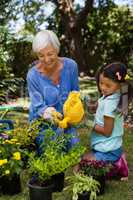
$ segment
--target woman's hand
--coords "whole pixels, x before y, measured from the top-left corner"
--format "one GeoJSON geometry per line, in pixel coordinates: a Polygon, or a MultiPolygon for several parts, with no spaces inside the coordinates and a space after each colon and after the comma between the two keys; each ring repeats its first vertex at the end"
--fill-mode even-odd
{"type": "Polygon", "coordinates": [[[56,110],[54,107],[50,107],[46,108],[43,114],[44,119],[51,120],[53,120],[53,113],[57,111],[56,110]]]}

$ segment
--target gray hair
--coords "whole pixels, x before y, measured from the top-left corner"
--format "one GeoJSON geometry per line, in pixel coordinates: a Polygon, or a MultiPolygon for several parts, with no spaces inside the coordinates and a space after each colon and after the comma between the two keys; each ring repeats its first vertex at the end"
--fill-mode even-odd
{"type": "Polygon", "coordinates": [[[58,54],[60,50],[60,43],[58,38],[54,32],[49,30],[44,30],[39,32],[35,35],[35,36],[33,40],[32,47],[33,51],[36,53],[40,51],[40,50],[44,48],[49,44],[51,44],[57,51],[58,54]]]}

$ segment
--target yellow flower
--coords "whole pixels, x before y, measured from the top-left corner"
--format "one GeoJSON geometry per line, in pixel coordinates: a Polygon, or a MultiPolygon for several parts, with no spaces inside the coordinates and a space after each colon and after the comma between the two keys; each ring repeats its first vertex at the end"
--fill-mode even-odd
{"type": "Polygon", "coordinates": [[[129,80],[130,78],[131,77],[127,74],[125,77],[125,80],[129,80]]]}
{"type": "Polygon", "coordinates": [[[13,159],[18,160],[22,159],[21,158],[21,156],[20,152],[15,152],[13,155],[13,159]]]}
{"type": "Polygon", "coordinates": [[[15,143],[19,140],[15,139],[11,139],[12,140],[10,141],[15,143]]]}
{"type": "Polygon", "coordinates": [[[13,144],[15,143],[10,140],[4,140],[6,141],[2,143],[7,144],[5,143],[9,144],[13,144]]]}
{"type": "Polygon", "coordinates": [[[0,160],[0,166],[2,166],[2,165],[7,163],[7,159],[2,159],[4,160],[0,160]]]}
{"type": "Polygon", "coordinates": [[[5,172],[5,176],[6,175],[10,174],[10,170],[6,170],[5,172]]]}

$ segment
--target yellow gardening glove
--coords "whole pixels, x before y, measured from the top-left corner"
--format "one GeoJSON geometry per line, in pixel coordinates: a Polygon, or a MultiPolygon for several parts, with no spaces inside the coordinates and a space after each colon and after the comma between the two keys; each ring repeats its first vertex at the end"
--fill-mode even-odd
{"type": "Polygon", "coordinates": [[[61,113],[56,111],[55,110],[52,114],[53,120],[56,124],[59,124],[60,120],[62,120],[63,117],[61,113]]]}
{"type": "Polygon", "coordinates": [[[59,121],[58,122],[59,127],[64,129],[68,127],[68,123],[70,122],[70,118],[69,117],[65,117],[63,120],[59,121]]]}

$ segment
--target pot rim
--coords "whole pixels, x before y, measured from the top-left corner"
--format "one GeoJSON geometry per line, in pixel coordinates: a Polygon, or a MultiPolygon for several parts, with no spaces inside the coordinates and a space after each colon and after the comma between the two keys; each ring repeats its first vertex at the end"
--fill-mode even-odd
{"type": "Polygon", "coordinates": [[[51,190],[54,186],[54,183],[50,183],[52,184],[46,186],[42,186],[34,185],[30,183],[30,179],[27,183],[28,187],[31,188],[42,189],[46,189],[51,188],[51,190]]]}

